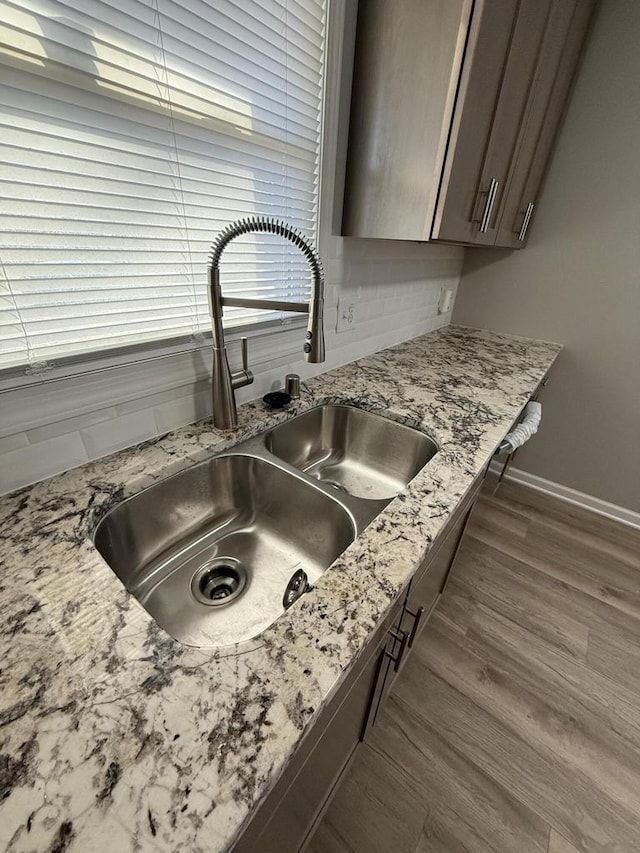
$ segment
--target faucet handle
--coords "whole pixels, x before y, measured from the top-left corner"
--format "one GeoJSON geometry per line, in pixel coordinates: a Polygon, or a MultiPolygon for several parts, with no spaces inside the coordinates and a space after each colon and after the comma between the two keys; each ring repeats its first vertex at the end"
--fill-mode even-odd
{"type": "Polygon", "coordinates": [[[254,380],[253,372],[248,367],[248,353],[247,338],[243,336],[240,341],[241,346],[242,369],[231,374],[231,385],[233,390],[252,384],[254,380]]]}
{"type": "Polygon", "coordinates": [[[248,371],[248,341],[247,337],[241,337],[241,350],[242,368],[245,373],[249,372],[248,371]]]}

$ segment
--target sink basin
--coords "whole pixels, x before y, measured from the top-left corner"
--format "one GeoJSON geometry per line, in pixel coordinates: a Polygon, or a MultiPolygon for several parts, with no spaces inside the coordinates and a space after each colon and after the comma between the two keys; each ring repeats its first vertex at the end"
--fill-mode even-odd
{"type": "Polygon", "coordinates": [[[357,498],[377,501],[393,499],[437,452],[437,445],[425,434],[384,417],[352,407],[340,405],[324,405],[311,410],[270,430],[265,439],[267,449],[281,460],[340,492],[345,492],[357,498]]]}
{"type": "Polygon", "coordinates": [[[254,638],[272,624],[299,595],[322,574],[366,527],[438,451],[435,443],[421,432],[378,415],[344,405],[324,405],[311,410],[206,461],[162,481],[114,507],[95,528],[94,545],[110,567],[161,627],[183,644],[199,647],[223,647],[254,638]]]}
{"type": "Polygon", "coordinates": [[[215,457],[156,484],[112,509],[98,525],[94,539],[97,549],[122,582],[166,631],[183,644],[202,647],[222,646],[253,638],[283,614],[283,594],[294,572],[302,568],[312,583],[352,542],[357,532],[350,512],[312,483],[263,459],[238,453],[215,457]]]}

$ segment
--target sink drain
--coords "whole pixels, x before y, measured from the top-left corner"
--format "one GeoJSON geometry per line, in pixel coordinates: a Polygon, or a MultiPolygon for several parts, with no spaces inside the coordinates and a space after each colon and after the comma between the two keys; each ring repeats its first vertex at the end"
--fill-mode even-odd
{"type": "Polygon", "coordinates": [[[195,598],[202,603],[209,606],[221,606],[229,604],[241,594],[246,584],[247,578],[246,570],[237,559],[229,557],[223,557],[207,563],[198,569],[191,580],[191,591],[195,598]]]}

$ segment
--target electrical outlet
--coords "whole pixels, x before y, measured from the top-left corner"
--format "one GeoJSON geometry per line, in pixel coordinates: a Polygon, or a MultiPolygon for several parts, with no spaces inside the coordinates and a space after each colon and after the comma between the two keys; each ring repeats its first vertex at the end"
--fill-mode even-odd
{"type": "Polygon", "coordinates": [[[355,327],[355,314],[356,304],[353,297],[340,297],[338,301],[337,315],[336,332],[342,332],[350,330],[355,327]]]}
{"type": "Polygon", "coordinates": [[[453,292],[452,288],[445,287],[441,288],[440,297],[438,305],[438,315],[449,313],[452,309],[453,297],[453,292]]]}

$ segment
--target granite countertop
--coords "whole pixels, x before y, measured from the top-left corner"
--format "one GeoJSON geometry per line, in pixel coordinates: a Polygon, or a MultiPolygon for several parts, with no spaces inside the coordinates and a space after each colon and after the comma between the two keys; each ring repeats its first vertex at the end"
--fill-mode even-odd
{"type": "Polygon", "coordinates": [[[424,558],[425,552],[557,356],[558,345],[450,326],[339,368],[303,384],[302,400],[286,413],[267,414],[259,402],[239,408],[240,431],[230,440],[204,421],[83,466],[0,499],[0,847],[9,851],[191,851],[224,851],[281,772],[302,737],[424,558]],[[125,589],[95,550],[90,537],[97,521],[120,499],[308,408],[324,402],[347,402],[423,429],[441,445],[437,455],[322,576],[316,587],[255,640],[220,652],[183,647],[167,635],[125,589]]]}

